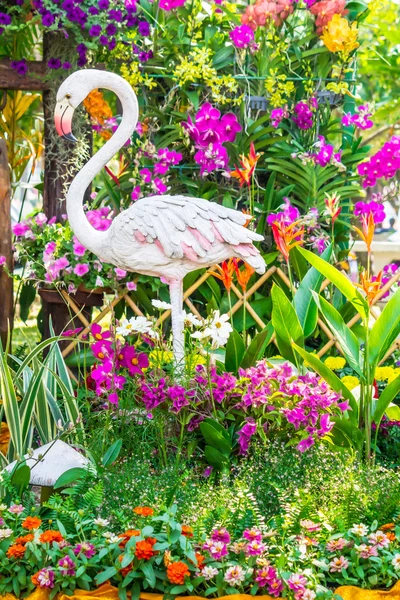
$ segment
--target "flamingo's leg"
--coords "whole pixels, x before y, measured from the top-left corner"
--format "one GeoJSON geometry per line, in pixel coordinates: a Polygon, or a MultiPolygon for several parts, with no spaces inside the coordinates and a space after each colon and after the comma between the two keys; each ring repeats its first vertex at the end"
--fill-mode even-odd
{"type": "Polygon", "coordinates": [[[184,329],[183,306],[183,284],[182,280],[171,280],[169,283],[171,306],[172,329],[173,337],[173,347],[175,362],[175,364],[181,368],[184,368],[184,329]]]}

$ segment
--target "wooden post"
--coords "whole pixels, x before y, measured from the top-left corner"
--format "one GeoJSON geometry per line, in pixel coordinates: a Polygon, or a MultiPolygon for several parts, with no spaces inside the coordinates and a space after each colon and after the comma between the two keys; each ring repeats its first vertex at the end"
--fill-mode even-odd
{"type": "MultiPolygon", "coordinates": [[[[12,273],[13,269],[13,265],[11,219],[11,186],[6,143],[4,139],[0,139],[0,255],[5,256],[8,269],[12,273]]],[[[6,344],[8,334],[8,330],[12,331],[13,323],[13,279],[5,272],[3,268],[0,268],[0,338],[4,348],[6,344]]]]}

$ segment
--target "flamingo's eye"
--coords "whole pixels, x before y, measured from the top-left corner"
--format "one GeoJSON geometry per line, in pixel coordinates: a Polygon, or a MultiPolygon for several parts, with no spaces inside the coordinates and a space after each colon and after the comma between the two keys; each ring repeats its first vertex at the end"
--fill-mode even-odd
{"type": "Polygon", "coordinates": [[[71,98],[71,94],[66,94],[66,98],[69,99],[71,98]]]}

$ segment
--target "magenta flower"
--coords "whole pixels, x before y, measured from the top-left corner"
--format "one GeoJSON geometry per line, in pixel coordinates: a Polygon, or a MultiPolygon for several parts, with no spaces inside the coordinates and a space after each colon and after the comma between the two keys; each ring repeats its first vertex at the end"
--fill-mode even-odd
{"type": "Polygon", "coordinates": [[[383,222],[386,216],[383,204],[372,200],[373,201],[367,202],[362,202],[362,201],[355,203],[354,208],[354,215],[361,217],[367,217],[371,213],[375,223],[383,222]]]}
{"type": "Polygon", "coordinates": [[[287,581],[287,584],[290,589],[296,592],[300,591],[304,591],[307,584],[307,580],[302,574],[298,573],[293,573],[295,574],[291,574],[291,575],[287,581]]]}
{"type": "Polygon", "coordinates": [[[246,455],[248,451],[251,439],[251,437],[255,434],[257,429],[257,425],[253,418],[247,418],[245,424],[242,429],[238,431],[239,440],[238,441],[240,448],[239,454],[246,455]]]}
{"type": "Polygon", "coordinates": [[[74,267],[73,272],[78,276],[82,276],[89,272],[89,265],[86,263],[79,263],[74,267]]]}
{"type": "Polygon", "coordinates": [[[85,254],[86,250],[86,249],[79,241],[76,237],[75,235],[73,238],[73,251],[76,257],[77,256],[82,256],[85,254]]]}
{"type": "Polygon", "coordinates": [[[152,183],[155,190],[158,194],[164,194],[167,190],[168,189],[167,187],[162,180],[156,177],[155,176],[152,183]]]}
{"type": "Polygon", "coordinates": [[[0,255],[0,267],[5,265],[6,263],[6,257],[4,255],[0,255]]]}
{"type": "Polygon", "coordinates": [[[78,327],[80,328],[71,329],[64,331],[62,334],[63,337],[73,337],[77,335],[81,332],[83,328],[82,327],[78,327]]]}
{"type": "Polygon", "coordinates": [[[266,551],[267,547],[265,544],[256,540],[253,540],[253,541],[246,545],[246,554],[249,556],[258,556],[262,554],[266,551]]]}
{"type": "Polygon", "coordinates": [[[264,587],[269,584],[277,578],[277,572],[275,568],[271,566],[266,566],[256,571],[255,580],[258,583],[259,587],[264,587]]]}
{"type": "Polygon", "coordinates": [[[209,144],[209,147],[205,150],[200,150],[194,154],[194,158],[195,162],[200,165],[200,175],[202,176],[207,173],[211,173],[217,169],[226,169],[229,162],[228,154],[226,148],[219,143],[209,144]]]}
{"type": "Polygon", "coordinates": [[[274,597],[279,597],[280,596],[282,591],[283,591],[283,582],[281,579],[275,578],[270,583],[269,581],[267,590],[269,594],[270,595],[274,597]]]}
{"type": "Polygon", "coordinates": [[[268,224],[271,225],[277,222],[281,223],[286,226],[289,226],[300,218],[300,212],[296,207],[292,205],[289,198],[285,197],[283,199],[285,203],[283,211],[282,211],[268,215],[267,220],[268,224]]]}
{"type": "Polygon", "coordinates": [[[94,545],[92,543],[88,542],[83,542],[78,544],[77,544],[73,550],[74,554],[77,555],[82,554],[87,558],[92,558],[96,553],[96,549],[94,545]]]}
{"type": "Polygon", "coordinates": [[[289,117],[289,113],[286,106],[283,108],[276,108],[271,111],[270,117],[271,121],[271,125],[275,128],[278,128],[282,120],[289,117]]]}
{"type": "Polygon", "coordinates": [[[228,551],[227,546],[223,541],[217,541],[207,540],[205,544],[203,545],[203,549],[208,551],[214,560],[219,560],[224,556],[228,555],[228,551]]]}
{"type": "Polygon", "coordinates": [[[119,400],[119,398],[117,392],[111,392],[107,397],[107,399],[109,403],[115,406],[118,406],[119,400]]]}
{"type": "Polygon", "coordinates": [[[310,129],[313,125],[313,114],[311,110],[308,105],[304,102],[298,102],[294,107],[294,112],[295,116],[292,116],[292,120],[300,129],[305,130],[310,129]]]}
{"type": "Polygon", "coordinates": [[[74,576],[76,572],[75,567],[76,566],[73,560],[67,555],[59,560],[58,563],[62,575],[65,576],[74,576]]]}
{"type": "Polygon", "coordinates": [[[232,113],[227,113],[222,116],[220,123],[220,130],[221,142],[234,142],[236,138],[237,133],[241,131],[242,128],[238,121],[236,116],[232,113]]]}
{"type": "Polygon", "coordinates": [[[43,213],[39,213],[34,217],[34,221],[39,227],[43,227],[46,222],[47,222],[47,218],[45,214],[43,213]]]}
{"type": "Polygon", "coordinates": [[[125,346],[122,350],[123,358],[123,362],[124,366],[128,369],[130,375],[138,374],[142,374],[143,369],[148,367],[149,363],[148,356],[144,353],[137,353],[137,352],[134,346],[125,346]]]}
{"type": "Polygon", "coordinates": [[[137,201],[138,200],[140,196],[141,190],[140,186],[135,186],[131,193],[131,198],[133,201],[137,201]]]}
{"type": "Polygon", "coordinates": [[[100,340],[102,341],[98,341],[91,345],[91,350],[93,354],[98,360],[102,361],[110,359],[110,354],[112,351],[112,345],[110,341],[104,340],[100,340]]]}
{"type": "Polygon", "coordinates": [[[159,4],[159,8],[168,12],[177,8],[184,5],[185,4],[185,0],[160,0],[159,4]]]}
{"type": "Polygon", "coordinates": [[[137,284],[133,281],[128,281],[126,284],[128,291],[136,291],[137,287],[137,284]]]}
{"type": "Polygon", "coordinates": [[[231,537],[228,531],[225,527],[220,527],[222,528],[214,529],[211,534],[211,539],[213,542],[218,541],[218,542],[222,542],[225,544],[229,544],[231,540],[231,537]]]}
{"type": "Polygon", "coordinates": [[[243,533],[243,538],[249,541],[254,541],[261,542],[263,537],[262,533],[259,529],[255,528],[251,528],[253,529],[246,529],[243,533]]]}
{"type": "Polygon", "coordinates": [[[20,237],[24,236],[30,231],[30,227],[28,226],[26,222],[21,222],[15,224],[12,229],[13,233],[16,237],[20,237]]]}
{"type": "Polygon", "coordinates": [[[117,280],[119,280],[125,278],[127,274],[127,271],[124,270],[119,268],[114,268],[114,271],[116,275],[117,280]]]}
{"type": "Polygon", "coordinates": [[[150,183],[152,179],[152,174],[150,170],[146,168],[144,168],[139,171],[139,173],[145,183],[150,183]]]}
{"type": "Polygon", "coordinates": [[[50,588],[50,589],[54,587],[55,574],[53,570],[50,568],[43,568],[38,572],[37,576],[37,580],[40,588],[50,588]]]}
{"type": "Polygon", "coordinates": [[[103,331],[101,326],[99,324],[95,323],[91,325],[91,333],[94,338],[99,341],[102,340],[106,340],[110,338],[111,334],[111,332],[107,330],[103,331]]]}
{"type": "Polygon", "coordinates": [[[247,48],[253,42],[255,37],[254,32],[251,27],[245,24],[235,27],[229,34],[231,40],[235,47],[240,48],[247,48]]]}

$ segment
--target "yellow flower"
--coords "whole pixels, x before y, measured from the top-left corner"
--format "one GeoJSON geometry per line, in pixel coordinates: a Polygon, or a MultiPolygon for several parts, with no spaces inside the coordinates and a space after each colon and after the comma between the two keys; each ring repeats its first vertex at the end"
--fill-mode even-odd
{"type": "Polygon", "coordinates": [[[354,376],[348,375],[349,376],[344,376],[341,380],[344,385],[350,390],[354,389],[356,387],[360,384],[360,382],[358,378],[354,376]]]}
{"type": "Polygon", "coordinates": [[[149,367],[160,367],[164,365],[172,363],[174,357],[173,352],[169,351],[158,350],[154,350],[149,353],[149,367]]]}
{"type": "Polygon", "coordinates": [[[329,369],[334,370],[338,370],[342,369],[345,365],[346,364],[346,360],[344,358],[340,357],[329,357],[325,359],[324,363],[329,369]]]}
{"type": "Polygon", "coordinates": [[[357,41],[358,32],[357,25],[355,22],[350,25],[349,21],[338,14],[335,14],[323,30],[323,34],[321,38],[326,47],[332,52],[340,52],[347,56],[352,50],[356,49],[359,45],[357,41]]]}
{"type": "Polygon", "coordinates": [[[389,383],[395,379],[399,374],[400,373],[400,369],[395,368],[390,366],[383,366],[381,367],[377,367],[375,371],[375,379],[378,381],[386,381],[389,383]]]}
{"type": "Polygon", "coordinates": [[[186,357],[186,367],[188,370],[192,370],[198,365],[202,365],[206,364],[206,359],[202,356],[199,354],[194,354],[186,357]]]}

